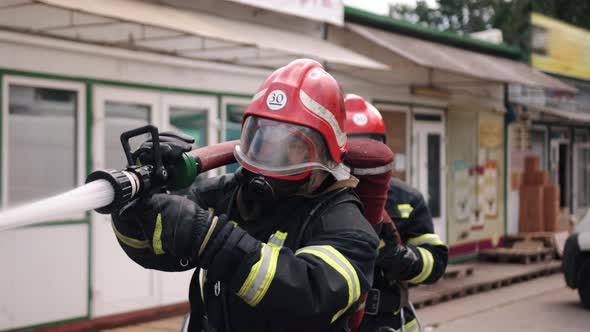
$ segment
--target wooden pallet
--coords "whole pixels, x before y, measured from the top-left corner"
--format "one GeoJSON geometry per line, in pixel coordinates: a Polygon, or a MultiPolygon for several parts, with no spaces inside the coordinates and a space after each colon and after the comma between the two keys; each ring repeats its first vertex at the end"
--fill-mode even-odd
{"type": "Polygon", "coordinates": [[[527,242],[528,241],[537,241],[543,243],[544,248],[555,248],[555,232],[531,232],[527,233],[521,233],[504,236],[504,247],[512,247],[515,243],[523,241],[527,242]]]}
{"type": "Polygon", "coordinates": [[[474,265],[470,264],[455,264],[451,265],[448,265],[443,276],[443,279],[453,279],[467,277],[473,275],[474,271],[474,265]]]}
{"type": "Polygon", "coordinates": [[[491,280],[486,280],[480,281],[479,278],[473,276],[458,283],[451,280],[455,284],[445,283],[446,279],[436,284],[425,286],[420,286],[411,290],[410,293],[411,300],[416,308],[420,308],[463,297],[496,289],[550,274],[561,272],[561,265],[557,262],[543,263],[539,268],[531,266],[529,270],[498,278],[491,280]]]}
{"type": "Polygon", "coordinates": [[[515,247],[511,248],[498,248],[482,250],[479,253],[480,260],[506,262],[516,262],[526,264],[542,262],[548,261],[552,259],[553,250],[548,248],[540,248],[515,247]]]}

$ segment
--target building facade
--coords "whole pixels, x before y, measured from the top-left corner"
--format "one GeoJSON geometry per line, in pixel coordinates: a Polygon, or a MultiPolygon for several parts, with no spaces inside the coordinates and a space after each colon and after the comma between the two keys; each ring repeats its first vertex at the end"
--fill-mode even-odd
{"type": "MultiPolygon", "coordinates": [[[[514,83],[571,91],[570,87],[534,71],[514,59],[518,53],[510,48],[423,31],[417,34],[415,26],[401,31],[394,20],[343,7],[339,1],[314,2],[325,15],[309,17],[295,9],[291,11],[267,9],[268,1],[200,1],[176,0],[154,1],[108,0],[11,0],[0,3],[0,160],[0,208],[10,208],[82,186],[86,175],[97,169],[124,167],[125,161],[119,141],[120,132],[150,123],[164,130],[181,130],[195,137],[198,147],[239,138],[242,114],[250,99],[266,76],[274,69],[302,56],[319,60],[341,83],[343,90],[369,99],[382,111],[387,124],[389,146],[396,152],[396,174],[424,192],[434,217],[436,231],[451,247],[451,254],[458,259],[473,255],[481,246],[489,246],[505,233],[505,84],[514,83]]],[[[0,332],[59,324],[186,302],[190,272],[173,274],[142,269],[129,260],[117,245],[108,216],[81,212],[43,224],[0,233],[0,260],[6,268],[0,276],[0,332]]],[[[211,172],[209,176],[233,170],[233,166],[211,172]]]]}
{"type": "Polygon", "coordinates": [[[533,12],[531,17],[532,31],[532,52],[530,58],[532,66],[575,88],[576,92],[567,92],[511,85],[509,91],[509,98],[513,115],[508,134],[510,148],[508,170],[510,177],[508,185],[509,193],[508,233],[518,233],[519,199],[519,175],[523,169],[523,160],[526,155],[534,154],[540,158],[540,170],[549,172],[549,180],[560,187],[560,202],[561,213],[559,226],[561,230],[568,230],[571,217],[580,218],[590,206],[590,171],[588,167],[590,160],[590,67],[587,63],[587,55],[590,50],[590,32],[533,12]]]}

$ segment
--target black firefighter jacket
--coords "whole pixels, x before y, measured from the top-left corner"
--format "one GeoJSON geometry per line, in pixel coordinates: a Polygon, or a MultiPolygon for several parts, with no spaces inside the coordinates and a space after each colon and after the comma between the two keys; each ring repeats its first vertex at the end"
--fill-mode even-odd
{"type": "MultiPolygon", "coordinates": [[[[359,207],[359,201],[349,188],[336,190],[311,198],[297,197],[274,204],[258,220],[245,222],[237,212],[234,204],[238,183],[233,173],[200,182],[187,196],[195,201],[202,207],[212,209],[216,215],[227,214],[237,227],[248,232],[238,241],[232,241],[232,236],[218,240],[226,242],[213,257],[207,271],[203,272],[204,285],[199,282],[199,268],[195,271],[190,286],[189,297],[191,308],[189,331],[235,332],[240,331],[345,331],[348,317],[358,308],[360,300],[369,288],[373,278],[374,264],[378,251],[378,237],[363,216],[359,207]]],[[[187,262],[167,254],[156,256],[147,249],[132,248],[122,241],[118,231],[119,242],[129,257],[144,267],[167,271],[181,271],[196,267],[187,262]]]]}
{"type": "Polygon", "coordinates": [[[393,221],[399,233],[402,243],[412,250],[418,259],[406,271],[401,280],[387,280],[381,271],[381,267],[377,266],[375,274],[374,288],[379,290],[380,302],[380,307],[375,315],[365,315],[364,321],[361,327],[361,331],[366,332],[373,331],[378,326],[388,326],[401,331],[402,321],[406,332],[418,331],[418,323],[409,307],[402,308],[404,302],[403,295],[407,290],[406,283],[413,284],[426,284],[433,283],[442,277],[447,266],[448,254],[448,249],[434,231],[432,218],[425,200],[420,192],[399,179],[392,178],[387,195],[386,210],[393,221]]]}

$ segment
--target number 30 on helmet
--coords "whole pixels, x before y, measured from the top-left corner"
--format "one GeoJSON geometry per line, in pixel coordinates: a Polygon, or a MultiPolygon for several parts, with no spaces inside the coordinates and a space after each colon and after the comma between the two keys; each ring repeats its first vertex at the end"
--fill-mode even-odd
{"type": "Polygon", "coordinates": [[[258,90],[243,116],[240,144],[236,147],[234,154],[239,163],[249,171],[274,178],[289,180],[301,180],[307,178],[312,170],[317,169],[324,170],[332,174],[339,180],[349,178],[349,170],[342,164],[342,159],[347,149],[347,136],[342,130],[346,114],[341,90],[335,79],[325,71],[320,63],[307,59],[300,59],[278,69],[270,75],[258,90]]]}

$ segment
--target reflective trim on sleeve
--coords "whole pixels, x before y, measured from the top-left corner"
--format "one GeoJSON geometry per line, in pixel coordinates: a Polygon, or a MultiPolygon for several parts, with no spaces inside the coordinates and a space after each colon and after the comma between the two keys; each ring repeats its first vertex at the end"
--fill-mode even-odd
{"type": "Polygon", "coordinates": [[[413,210],[413,207],[409,204],[398,204],[397,207],[401,215],[401,218],[409,218],[410,215],[413,210]]]}
{"type": "Polygon", "coordinates": [[[278,247],[282,247],[288,234],[288,233],[278,231],[271,235],[271,236],[268,241],[268,245],[278,247]]]}
{"type": "Polygon", "coordinates": [[[114,224],[115,223],[112,223],[112,227],[114,231],[116,236],[121,242],[130,247],[137,249],[142,249],[149,248],[149,241],[147,240],[139,240],[128,237],[119,232],[116,228],[114,224]]]}
{"type": "Polygon", "coordinates": [[[408,239],[408,243],[414,245],[418,246],[423,245],[430,245],[435,246],[440,245],[444,245],[444,243],[442,242],[437,234],[428,234],[428,233],[420,236],[408,239]]]}
{"type": "Polygon", "coordinates": [[[410,332],[419,332],[419,326],[416,319],[413,319],[413,320],[405,324],[403,329],[401,328],[395,331],[398,332],[403,332],[401,331],[410,332]]]}
{"type": "Polygon", "coordinates": [[[258,262],[253,265],[249,274],[239,291],[238,295],[251,306],[256,306],[262,299],[266,293],[275,274],[280,248],[262,243],[261,256],[258,262]]]}
{"type": "Polygon", "coordinates": [[[432,271],[434,264],[434,259],[430,251],[420,247],[416,247],[420,253],[422,258],[423,266],[421,272],[415,277],[408,281],[415,284],[421,283],[429,277],[432,271]]]}
{"type": "Polygon", "coordinates": [[[386,245],[385,241],[382,239],[379,240],[378,249],[381,249],[385,247],[386,245]]]}
{"type": "Polygon", "coordinates": [[[248,276],[237,294],[251,306],[256,306],[262,299],[268,290],[276,272],[279,253],[288,234],[278,231],[269,238],[268,244],[263,243],[262,246],[260,259],[252,267],[248,276]]]}
{"type": "Polygon", "coordinates": [[[160,255],[165,253],[162,247],[161,235],[162,231],[162,218],[161,213],[158,213],[156,220],[155,228],[154,230],[152,244],[154,252],[156,255],[160,255]]]}
{"type": "Polygon", "coordinates": [[[315,256],[321,259],[329,265],[341,275],[347,283],[348,287],[348,304],[334,315],[331,321],[332,323],[338,319],[341,315],[349,309],[351,305],[360,299],[360,283],[356,271],[349,261],[339,252],[331,246],[327,245],[321,245],[319,246],[310,246],[302,248],[296,251],[296,255],[307,254],[315,256]]]}

